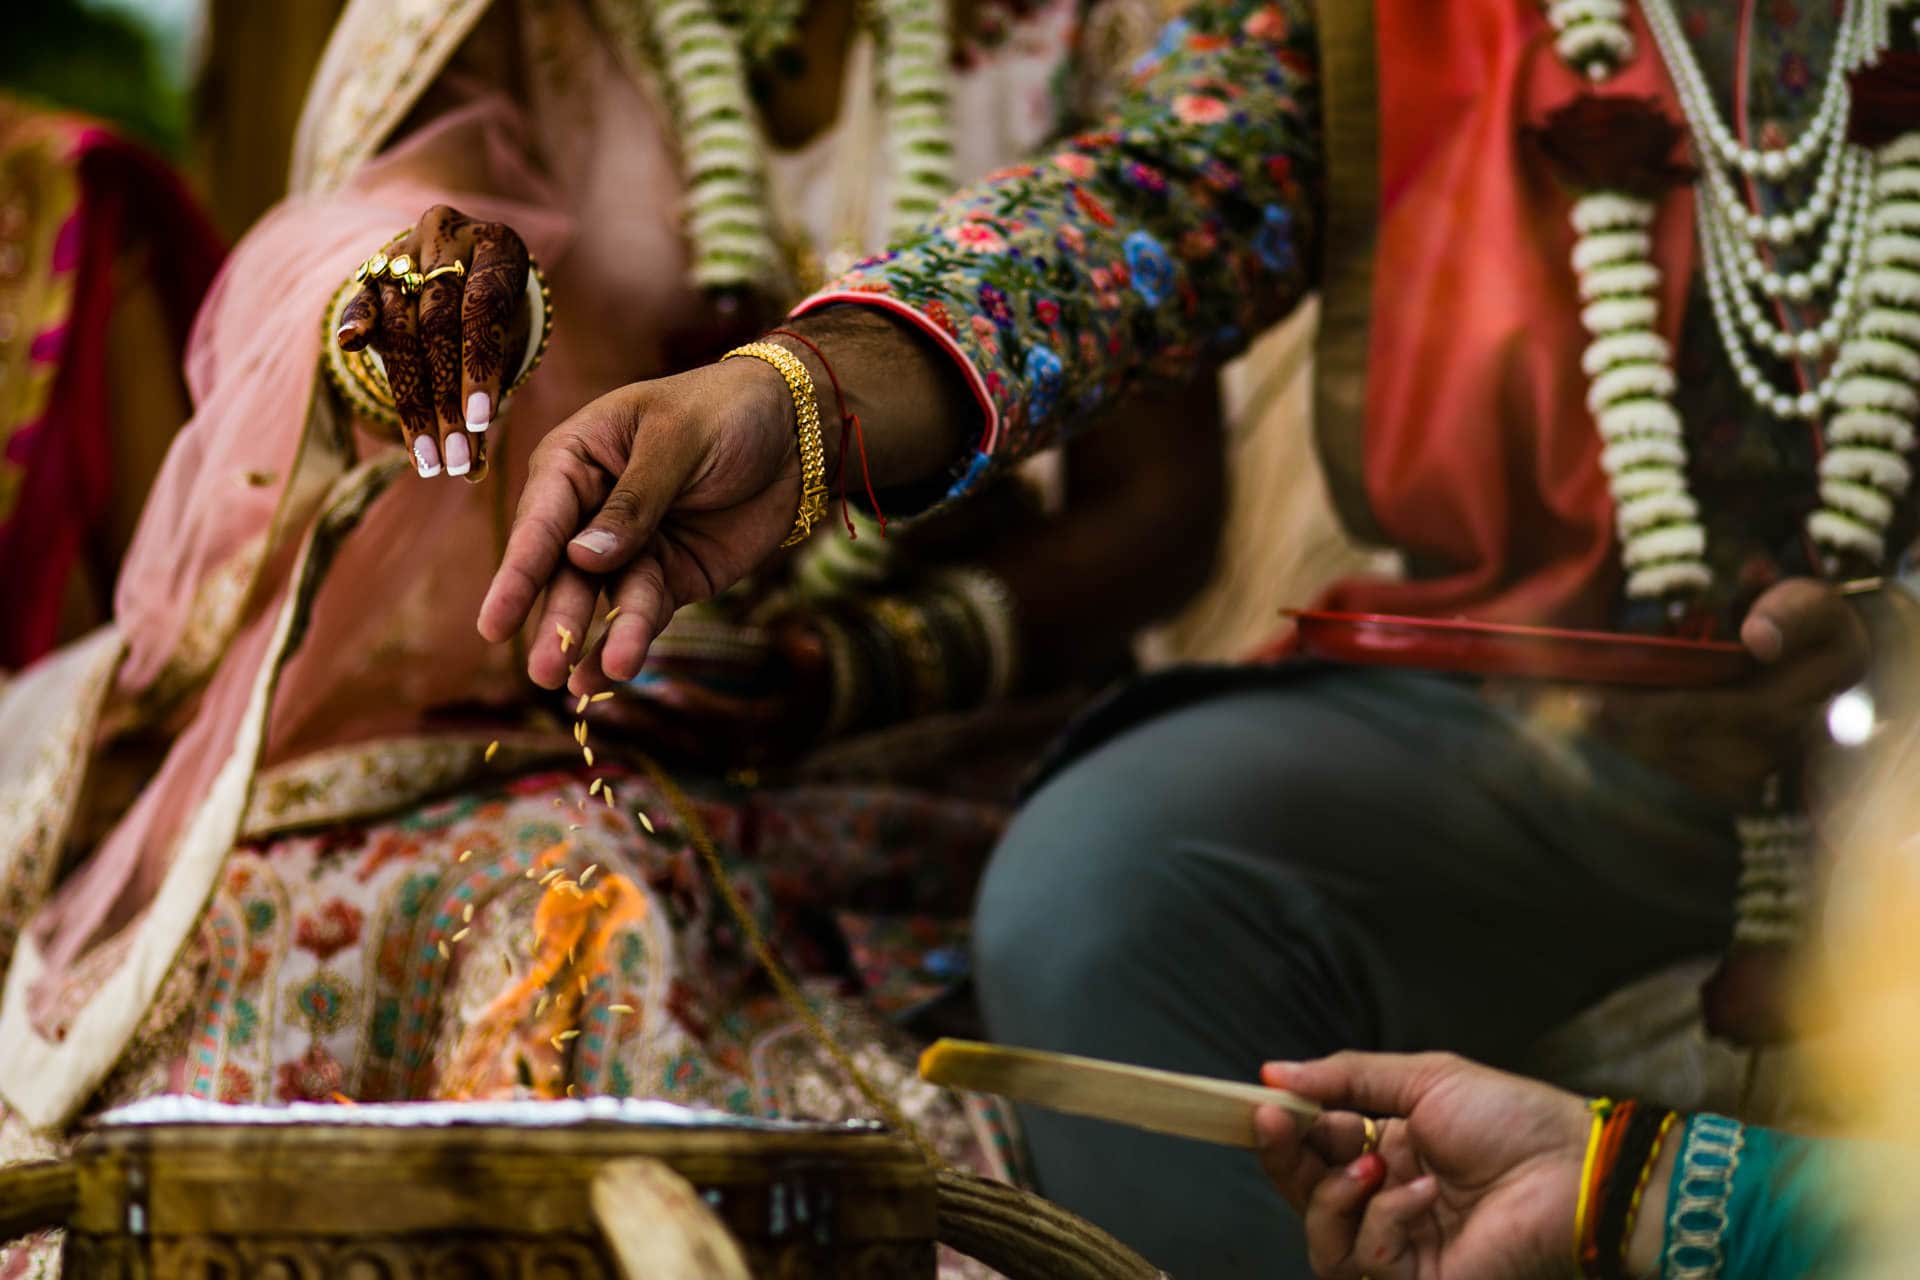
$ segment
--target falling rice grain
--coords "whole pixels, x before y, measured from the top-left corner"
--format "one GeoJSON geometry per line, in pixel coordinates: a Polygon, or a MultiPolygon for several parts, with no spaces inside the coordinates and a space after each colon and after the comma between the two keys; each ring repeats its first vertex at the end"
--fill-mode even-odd
{"type": "Polygon", "coordinates": [[[606,620],[610,622],[622,612],[622,607],[616,605],[606,616],[606,620]]]}
{"type": "Polygon", "coordinates": [[[617,808],[612,788],[609,787],[603,791],[602,796],[608,808],[613,809],[617,808]]]}
{"type": "Polygon", "coordinates": [[[471,933],[470,927],[463,927],[451,936],[450,942],[457,944],[471,933]]]}
{"type": "Polygon", "coordinates": [[[474,855],[474,850],[467,849],[460,852],[457,859],[458,863],[467,863],[474,855]]]}
{"type": "Polygon", "coordinates": [[[557,1052],[564,1052],[564,1043],[559,1036],[551,1037],[549,1042],[552,1048],[557,1052]]]}
{"type": "Polygon", "coordinates": [[[591,695],[590,701],[596,703],[604,701],[613,698],[615,695],[614,691],[608,690],[591,695]]]}
{"type": "Polygon", "coordinates": [[[586,694],[582,694],[579,698],[576,707],[576,715],[583,714],[590,701],[590,696],[586,694]]]}
{"type": "Polygon", "coordinates": [[[486,747],[483,759],[486,762],[491,762],[499,750],[500,744],[498,740],[494,740],[486,747]]]}
{"type": "Polygon", "coordinates": [[[555,626],[556,632],[560,640],[562,654],[569,652],[573,642],[573,634],[571,630],[562,624],[556,622],[555,626]]]}
{"type": "Polygon", "coordinates": [[[569,1083],[566,1087],[566,1097],[573,1098],[577,1097],[577,1085],[569,1083]]]}
{"type": "Polygon", "coordinates": [[[590,989],[588,978],[583,974],[578,976],[578,985],[580,993],[583,997],[588,996],[590,989]]]}
{"type": "Polygon", "coordinates": [[[441,940],[436,943],[439,954],[443,960],[451,960],[450,951],[446,940],[441,940]]]}
{"type": "Polygon", "coordinates": [[[582,886],[586,885],[598,869],[597,864],[591,864],[580,874],[579,883],[582,886]]]}
{"type": "Polygon", "coordinates": [[[474,904],[470,903],[464,907],[462,917],[464,922],[471,922],[475,912],[475,908],[474,904]]]}
{"type": "Polygon", "coordinates": [[[563,869],[554,869],[540,877],[540,884],[547,885],[564,874],[563,869]]]}
{"type": "Polygon", "coordinates": [[[582,1033],[577,1029],[570,1029],[560,1032],[555,1038],[562,1041],[570,1040],[579,1036],[582,1033]]]}
{"type": "Polygon", "coordinates": [[[591,747],[587,746],[582,747],[585,762],[589,768],[594,767],[594,753],[591,747]]]}
{"type": "Polygon", "coordinates": [[[547,994],[542,994],[537,1002],[534,1016],[537,1018],[542,1015],[550,1002],[550,998],[547,994]]]}
{"type": "Polygon", "coordinates": [[[577,831],[582,829],[581,824],[574,823],[576,824],[569,824],[568,830],[572,831],[577,831]]]}
{"type": "Polygon", "coordinates": [[[655,829],[653,824],[647,815],[642,811],[636,811],[636,815],[643,827],[650,835],[655,833],[655,829]]]}
{"type": "Polygon", "coordinates": [[[626,1015],[631,1014],[635,1011],[632,1006],[625,1004],[612,1004],[608,1006],[610,1012],[617,1014],[626,1015]]]}
{"type": "Polygon", "coordinates": [[[595,795],[599,793],[604,784],[604,779],[595,777],[590,784],[588,792],[589,795],[595,795]]]}

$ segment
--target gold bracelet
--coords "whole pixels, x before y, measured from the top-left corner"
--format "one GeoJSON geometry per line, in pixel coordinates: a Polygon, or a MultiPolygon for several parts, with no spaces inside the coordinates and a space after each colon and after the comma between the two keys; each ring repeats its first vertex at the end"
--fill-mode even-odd
{"type": "Polygon", "coordinates": [[[895,640],[907,661],[914,693],[912,711],[917,715],[926,715],[945,709],[948,694],[946,673],[939,646],[925,619],[916,608],[894,597],[876,597],[867,604],[869,611],[895,640]]]}
{"type": "Polygon", "coordinates": [[[773,343],[761,341],[747,344],[728,352],[721,360],[745,357],[758,359],[773,367],[787,384],[796,412],[798,445],[801,458],[801,496],[793,527],[781,547],[791,547],[805,540],[811,533],[815,525],[826,517],[828,506],[825,455],[813,378],[801,360],[785,348],[773,343]]]}

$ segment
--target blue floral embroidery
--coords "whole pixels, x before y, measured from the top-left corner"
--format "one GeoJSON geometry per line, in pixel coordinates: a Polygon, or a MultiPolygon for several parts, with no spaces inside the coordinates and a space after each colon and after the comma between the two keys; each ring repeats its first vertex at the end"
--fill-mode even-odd
{"type": "Polygon", "coordinates": [[[1174,281],[1174,266],[1160,242],[1147,232],[1135,231],[1124,240],[1123,247],[1134,289],[1148,305],[1157,307],[1165,298],[1174,281]]]}
{"type": "Polygon", "coordinates": [[[1185,18],[1176,18],[1163,27],[1154,46],[1139,57],[1132,66],[1131,70],[1134,75],[1145,75],[1158,63],[1170,57],[1182,48],[1192,28],[1185,18]]]}
{"type": "Polygon", "coordinates": [[[1269,205],[1264,208],[1262,226],[1253,239],[1253,249],[1269,270],[1282,271],[1290,270],[1296,258],[1292,236],[1293,216],[1290,210],[1278,205],[1269,205]]]}
{"type": "MultiPolygon", "coordinates": [[[[1057,440],[1064,427],[1125,392],[1135,376],[1175,376],[1223,354],[1210,340],[1227,334],[1234,345],[1282,314],[1311,286],[1321,181],[1315,30],[1309,0],[1211,0],[1164,30],[1145,67],[1146,78],[1102,124],[1072,136],[1036,166],[1014,166],[949,199],[937,222],[904,240],[890,260],[846,274],[830,289],[845,301],[875,292],[925,314],[968,360],[1000,417],[989,466],[1002,466],[1057,440]],[[942,230],[968,220],[986,222],[1007,240],[1004,248],[960,254],[942,230]]],[[[981,479],[982,459],[959,460],[954,495],[981,479]]]]}
{"type": "Polygon", "coordinates": [[[1032,412],[1042,415],[1050,412],[1061,390],[1064,379],[1064,367],[1059,357],[1048,347],[1036,344],[1028,348],[1026,370],[1030,386],[1029,404],[1032,412]]]}

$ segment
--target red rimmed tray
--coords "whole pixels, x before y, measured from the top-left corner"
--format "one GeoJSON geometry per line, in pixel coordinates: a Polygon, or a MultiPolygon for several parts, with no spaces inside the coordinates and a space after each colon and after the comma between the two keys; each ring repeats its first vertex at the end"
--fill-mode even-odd
{"type": "Polygon", "coordinates": [[[1734,682],[1752,671],[1751,657],[1739,644],[1405,616],[1301,610],[1287,610],[1297,624],[1300,652],[1330,661],[1502,677],[1566,682],[1671,687],[1702,687],[1734,682]]]}

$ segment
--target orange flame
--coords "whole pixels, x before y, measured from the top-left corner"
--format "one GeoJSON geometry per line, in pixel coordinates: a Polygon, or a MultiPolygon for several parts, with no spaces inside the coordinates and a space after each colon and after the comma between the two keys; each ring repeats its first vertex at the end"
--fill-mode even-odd
{"type": "MultiPolygon", "coordinates": [[[[532,963],[525,977],[495,998],[463,1033],[438,1091],[444,1096],[503,1097],[526,1087],[516,1063],[523,1058],[533,1070],[532,1091],[544,1098],[558,1098],[566,1094],[565,1069],[587,991],[594,977],[611,971],[610,948],[619,931],[641,920],[646,912],[646,896],[631,879],[603,867],[589,890],[565,874],[549,880],[535,912],[532,963]]],[[[572,842],[561,842],[543,851],[533,863],[537,879],[564,867],[572,851],[572,842]]]]}

